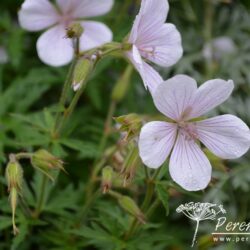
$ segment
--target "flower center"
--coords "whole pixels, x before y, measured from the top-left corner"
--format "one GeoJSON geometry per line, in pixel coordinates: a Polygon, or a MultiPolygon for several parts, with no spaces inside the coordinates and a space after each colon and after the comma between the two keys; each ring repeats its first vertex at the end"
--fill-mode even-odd
{"type": "Polygon", "coordinates": [[[198,135],[195,125],[193,123],[189,123],[184,121],[181,121],[176,124],[178,124],[179,132],[186,138],[184,139],[189,141],[192,140],[196,140],[198,139],[198,135]]]}
{"type": "Polygon", "coordinates": [[[155,48],[153,47],[147,47],[143,48],[140,48],[140,52],[144,55],[142,56],[146,58],[146,59],[150,57],[154,56],[155,52],[155,48]]]}
{"type": "Polygon", "coordinates": [[[64,13],[60,18],[59,22],[65,26],[66,27],[68,27],[74,20],[74,19],[71,15],[71,13],[64,13]]]}

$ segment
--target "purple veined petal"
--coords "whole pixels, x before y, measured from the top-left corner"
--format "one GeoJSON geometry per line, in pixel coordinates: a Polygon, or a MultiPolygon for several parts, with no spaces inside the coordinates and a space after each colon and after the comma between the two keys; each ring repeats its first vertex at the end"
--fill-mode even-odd
{"type": "Polygon", "coordinates": [[[71,13],[72,17],[75,18],[81,18],[92,17],[96,16],[103,15],[110,11],[113,5],[114,1],[115,0],[56,0],[57,3],[60,8],[63,12],[64,13],[71,13]]]}
{"type": "Polygon", "coordinates": [[[140,156],[142,160],[145,165],[151,168],[158,168],[162,165],[169,155],[174,143],[176,137],[177,129],[177,125],[173,123],[163,122],[159,122],[151,122],[144,125],[141,131],[139,139],[139,150],[140,156]]]}
{"type": "Polygon", "coordinates": [[[55,24],[59,21],[59,14],[55,7],[47,0],[25,0],[25,1],[22,5],[20,10],[18,13],[19,22],[22,28],[23,28],[30,31],[38,31],[49,27],[55,24]]]}
{"type": "Polygon", "coordinates": [[[234,87],[234,84],[232,80],[227,81],[219,79],[213,79],[215,80],[210,80],[206,82],[199,87],[195,97],[192,106],[194,107],[193,108],[189,115],[188,119],[190,119],[198,117],[202,115],[203,115],[211,110],[221,104],[228,99],[232,92],[234,87]]]}
{"type": "Polygon", "coordinates": [[[80,49],[83,51],[98,47],[104,44],[112,41],[113,35],[110,29],[104,24],[100,22],[90,21],[85,21],[80,23],[84,27],[84,32],[80,39],[80,49]]]}
{"type": "Polygon", "coordinates": [[[191,191],[196,191],[201,190],[206,188],[211,179],[211,174],[212,168],[210,163],[208,159],[200,148],[194,140],[185,138],[185,135],[180,132],[178,135],[177,140],[170,158],[169,168],[170,174],[173,180],[186,190],[191,191]]]}
{"type": "Polygon", "coordinates": [[[147,34],[154,32],[159,29],[160,26],[163,25],[166,20],[169,8],[169,6],[168,1],[164,0],[142,0],[141,5],[141,7],[138,15],[137,15],[132,28],[129,39],[129,42],[134,43],[140,38],[147,34]]]}
{"type": "Polygon", "coordinates": [[[133,46],[132,52],[127,52],[126,55],[131,62],[139,73],[143,81],[145,87],[147,90],[148,88],[151,93],[155,93],[154,92],[157,88],[163,81],[162,77],[160,75],[155,69],[145,62],[143,61],[137,48],[135,47],[137,46],[133,46]]]}
{"type": "Polygon", "coordinates": [[[216,117],[197,122],[196,123],[196,127],[198,136],[202,143],[213,153],[217,156],[224,159],[234,159],[240,157],[247,152],[250,146],[250,132],[248,127],[242,120],[235,116],[231,115],[221,115],[216,117]]]}
{"type": "Polygon", "coordinates": [[[188,76],[184,75],[177,75],[160,84],[155,91],[153,95],[153,98],[155,105],[160,112],[170,118],[176,121],[180,121],[184,119],[189,113],[192,109],[191,103],[192,103],[194,97],[197,90],[197,84],[195,80],[188,76]]]}
{"type": "Polygon", "coordinates": [[[154,62],[154,63],[163,67],[168,67],[173,65],[182,57],[183,51],[181,40],[181,36],[175,26],[171,24],[165,24],[160,27],[154,31],[146,33],[138,39],[137,44],[138,47],[142,56],[150,61],[154,62]]]}
{"type": "Polygon", "coordinates": [[[53,66],[62,66],[67,64],[72,60],[73,56],[73,47],[71,39],[66,38],[66,34],[65,29],[63,26],[59,25],[56,26],[51,28],[40,36],[37,42],[37,51],[40,59],[46,64],[53,66]]]}

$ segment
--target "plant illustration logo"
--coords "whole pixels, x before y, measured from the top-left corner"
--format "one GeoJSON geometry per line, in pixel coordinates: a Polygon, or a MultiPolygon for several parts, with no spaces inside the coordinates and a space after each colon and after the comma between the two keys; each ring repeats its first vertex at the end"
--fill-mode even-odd
{"type": "Polygon", "coordinates": [[[210,203],[204,203],[196,202],[198,203],[191,202],[184,204],[182,204],[175,210],[179,213],[183,212],[182,213],[186,216],[192,220],[196,221],[196,226],[193,238],[191,247],[193,247],[195,243],[199,226],[200,222],[206,220],[215,220],[218,214],[224,214],[227,212],[226,211],[223,207],[223,205],[219,205],[210,203]]]}

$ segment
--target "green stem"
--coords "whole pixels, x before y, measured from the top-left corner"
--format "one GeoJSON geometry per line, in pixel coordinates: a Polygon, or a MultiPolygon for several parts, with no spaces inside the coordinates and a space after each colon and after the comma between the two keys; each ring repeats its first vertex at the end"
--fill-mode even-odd
{"type": "MultiPolygon", "coordinates": [[[[211,43],[212,37],[212,33],[214,14],[214,9],[213,2],[209,0],[204,0],[205,10],[204,29],[204,39],[207,46],[210,46],[210,49],[213,53],[213,48],[211,43]]],[[[208,58],[206,61],[206,77],[209,78],[213,75],[213,65],[212,58],[208,58]]]]}
{"type": "Polygon", "coordinates": [[[150,179],[150,177],[148,169],[145,165],[143,165],[145,173],[145,176],[146,180],[150,179]]]}
{"type": "MultiPolygon", "coordinates": [[[[160,168],[155,172],[154,176],[150,179],[147,179],[147,189],[145,197],[143,202],[141,206],[141,210],[147,215],[152,209],[152,207],[148,208],[149,204],[150,204],[153,197],[154,191],[155,181],[160,172],[161,168],[160,168]]],[[[125,235],[125,239],[129,239],[134,233],[140,225],[140,224],[137,219],[134,219],[128,231],[125,235]]]]}
{"type": "Polygon", "coordinates": [[[82,87],[82,88],[77,91],[73,99],[70,104],[70,105],[64,112],[64,114],[60,123],[61,124],[58,124],[56,131],[55,131],[57,135],[59,135],[67,119],[69,119],[75,108],[81,96],[84,91],[86,86],[86,82],[85,82],[82,87]]]}
{"type": "Polygon", "coordinates": [[[105,122],[104,128],[103,135],[101,139],[101,141],[99,145],[99,150],[98,148],[99,155],[97,159],[98,160],[100,155],[102,154],[107,142],[107,140],[110,134],[111,128],[111,124],[113,116],[115,112],[116,107],[116,103],[113,99],[110,104],[107,116],[105,122]]]}
{"type": "MultiPolygon", "coordinates": [[[[156,199],[153,203],[149,208],[145,214],[145,215],[147,219],[151,217],[151,216],[155,210],[161,203],[159,199],[156,199]]],[[[140,225],[137,220],[134,220],[134,221],[131,227],[129,232],[127,233],[126,238],[127,239],[139,229],[139,225],[140,225]]]]}
{"type": "Polygon", "coordinates": [[[31,159],[33,155],[34,154],[30,153],[20,152],[22,153],[15,154],[15,158],[18,160],[23,159],[31,159]]]}
{"type": "Polygon", "coordinates": [[[147,218],[151,217],[151,216],[155,210],[161,203],[159,199],[156,199],[151,206],[150,206],[145,215],[146,215],[147,218]]]}
{"type": "Polygon", "coordinates": [[[77,225],[81,225],[79,224],[81,223],[85,220],[89,210],[91,207],[91,206],[96,199],[101,195],[101,192],[99,188],[91,197],[92,198],[88,199],[84,205],[84,206],[81,212],[80,213],[79,217],[76,218],[78,218],[77,225]]]}
{"type": "Polygon", "coordinates": [[[102,154],[107,142],[108,137],[110,133],[110,129],[112,118],[114,114],[116,107],[116,102],[114,101],[113,100],[110,104],[104,127],[103,136],[102,136],[100,144],[99,143],[98,155],[93,165],[94,165],[93,169],[89,183],[87,187],[87,198],[90,197],[93,190],[93,185],[94,187],[95,180],[99,172],[105,163],[107,161],[103,159],[99,163],[100,155],[102,154]]]}
{"type": "Polygon", "coordinates": [[[148,207],[152,199],[154,192],[154,185],[155,187],[153,180],[148,179],[150,180],[146,181],[148,182],[147,185],[147,190],[145,198],[141,207],[141,209],[144,213],[145,211],[148,207]]]}
{"type": "Polygon", "coordinates": [[[43,174],[41,186],[40,191],[41,189],[40,195],[38,199],[38,201],[35,213],[34,212],[34,217],[37,218],[38,218],[43,208],[44,201],[45,191],[46,186],[47,182],[47,176],[43,174]]]}
{"type": "MultiPolygon", "coordinates": [[[[62,92],[59,103],[59,108],[64,107],[66,102],[67,96],[68,91],[72,83],[72,78],[76,64],[77,60],[75,57],[72,62],[68,73],[64,84],[62,92]]],[[[55,123],[54,132],[56,132],[60,119],[61,114],[60,110],[57,114],[55,123]]]]}

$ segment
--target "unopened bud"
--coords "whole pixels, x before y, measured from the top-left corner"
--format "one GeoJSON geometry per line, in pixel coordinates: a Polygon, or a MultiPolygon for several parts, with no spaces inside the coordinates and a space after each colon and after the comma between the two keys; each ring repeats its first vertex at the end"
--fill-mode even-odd
{"type": "Polygon", "coordinates": [[[21,191],[22,187],[23,177],[23,171],[21,166],[18,161],[17,161],[13,155],[11,155],[10,158],[10,160],[6,168],[6,178],[8,186],[8,188],[9,192],[12,188],[14,188],[19,191],[21,191]]]}
{"type": "Polygon", "coordinates": [[[108,167],[103,168],[102,173],[102,190],[105,195],[111,188],[112,184],[113,173],[113,169],[109,166],[106,166],[108,167]]]}
{"type": "Polygon", "coordinates": [[[50,172],[50,170],[60,170],[65,171],[64,167],[63,166],[63,161],[60,159],[56,157],[47,151],[43,149],[41,149],[37,151],[32,155],[31,162],[32,166],[36,168],[41,171],[51,179],[53,180],[53,177],[51,177],[50,172]]]}
{"type": "Polygon", "coordinates": [[[113,90],[112,95],[112,100],[119,102],[123,99],[127,92],[129,85],[131,77],[131,75],[133,71],[133,67],[130,65],[128,65],[126,69],[122,75],[118,80],[113,90]]]}
{"type": "Polygon", "coordinates": [[[10,193],[10,201],[12,213],[12,218],[13,234],[15,235],[19,233],[19,231],[16,225],[15,220],[15,216],[17,204],[18,198],[18,192],[16,188],[11,188],[10,193]]]}
{"type": "Polygon", "coordinates": [[[67,29],[67,37],[70,38],[80,38],[84,31],[83,27],[78,23],[74,23],[70,25],[67,29]]]}
{"type": "Polygon", "coordinates": [[[145,217],[141,210],[140,209],[137,205],[134,200],[127,196],[121,196],[118,200],[119,203],[122,208],[130,214],[136,218],[142,223],[145,224],[145,217]]]}
{"type": "Polygon", "coordinates": [[[136,171],[140,161],[139,155],[138,148],[137,146],[133,145],[133,143],[131,143],[132,147],[131,150],[126,158],[121,171],[121,175],[123,176],[123,181],[124,179],[123,185],[126,186],[128,181],[131,181],[134,177],[136,173],[136,171]]]}
{"type": "Polygon", "coordinates": [[[129,140],[139,135],[142,125],[142,121],[140,116],[136,114],[132,113],[133,114],[130,114],[114,118],[116,122],[120,123],[121,125],[119,129],[122,132],[126,132],[127,134],[125,138],[125,140],[129,140]]]}
{"type": "Polygon", "coordinates": [[[93,61],[87,58],[82,58],[84,59],[79,59],[75,67],[73,75],[73,81],[72,86],[74,91],[76,91],[80,89],[83,85],[87,78],[91,72],[93,68],[93,61]]]}

